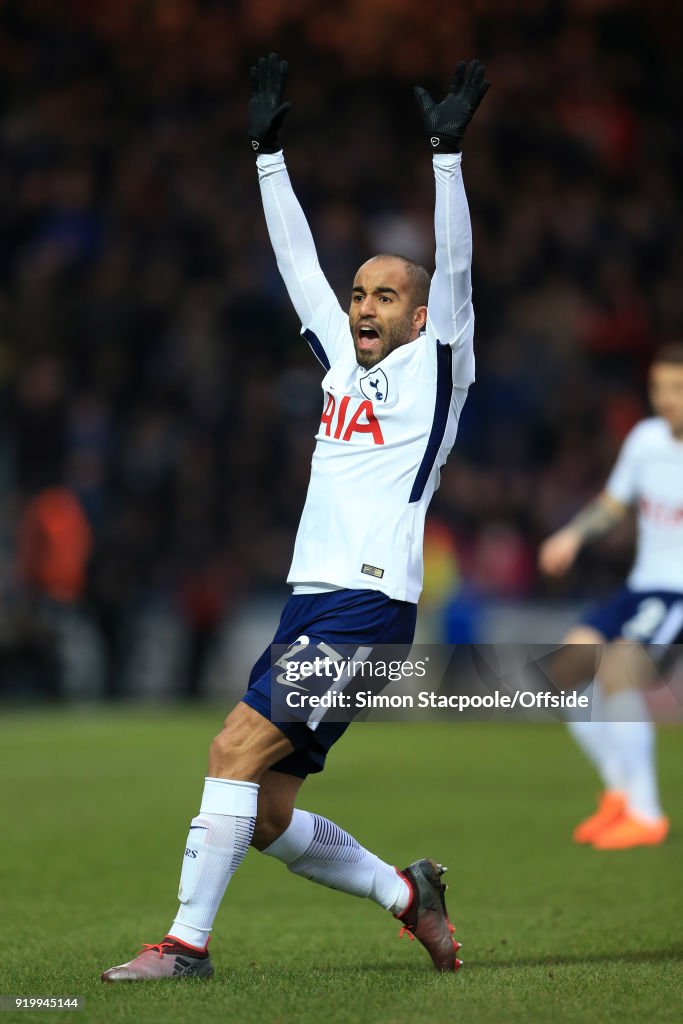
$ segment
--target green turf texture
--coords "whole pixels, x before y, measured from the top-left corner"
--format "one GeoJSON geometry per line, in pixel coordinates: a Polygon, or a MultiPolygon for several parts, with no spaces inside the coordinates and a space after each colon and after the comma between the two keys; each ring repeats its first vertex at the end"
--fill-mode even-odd
{"type": "MultiPolygon", "coordinates": [[[[374,904],[325,889],[288,873],[282,864],[251,851],[228,890],[216,922],[212,947],[214,979],[103,986],[100,970],[129,959],[142,941],[159,941],[174,915],[181,855],[190,818],[198,812],[208,742],[221,724],[220,712],[193,710],[58,710],[53,713],[3,712],[0,718],[0,782],[3,792],[0,855],[0,994],[85,996],[85,1011],[59,1014],[59,1020],[145,1024],[333,1022],[455,1022],[505,1024],[536,1022],[679,1022],[683,1016],[682,950],[683,792],[680,784],[683,731],[672,727],[658,731],[663,799],[673,821],[672,836],[664,847],[607,854],[574,846],[568,839],[572,827],[592,806],[596,781],[561,726],[506,724],[356,724],[333,752],[325,773],[307,781],[299,805],[331,817],[384,859],[399,866],[428,855],[449,865],[449,909],[463,947],[464,968],[456,975],[437,976],[420,944],[397,939],[399,924],[374,904]]],[[[0,1022],[55,1019],[53,1012],[1,1012],[0,1022]]]]}

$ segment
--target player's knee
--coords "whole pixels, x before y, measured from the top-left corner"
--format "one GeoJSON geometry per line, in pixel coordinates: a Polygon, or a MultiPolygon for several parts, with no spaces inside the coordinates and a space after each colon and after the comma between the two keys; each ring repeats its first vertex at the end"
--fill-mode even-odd
{"type": "Polygon", "coordinates": [[[244,742],[228,727],[224,727],[222,731],[214,737],[209,750],[209,773],[212,777],[251,781],[256,779],[262,769],[257,750],[252,749],[244,742]]]}
{"type": "Polygon", "coordinates": [[[228,716],[221,731],[212,742],[209,755],[209,773],[217,777],[259,782],[266,769],[294,750],[292,743],[280,729],[244,703],[240,703],[228,716]]]}
{"type": "Polygon", "coordinates": [[[563,640],[563,645],[575,645],[598,646],[605,644],[605,638],[602,633],[590,626],[579,625],[571,628],[565,636],[563,640]]]}

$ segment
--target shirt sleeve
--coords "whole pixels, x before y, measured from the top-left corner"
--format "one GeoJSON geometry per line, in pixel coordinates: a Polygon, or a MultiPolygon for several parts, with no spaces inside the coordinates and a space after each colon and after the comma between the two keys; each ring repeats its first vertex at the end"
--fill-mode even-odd
{"type": "Polygon", "coordinates": [[[444,154],[433,156],[436,195],[435,206],[435,229],[436,251],[435,272],[432,279],[428,302],[427,334],[453,349],[454,385],[467,388],[474,378],[474,362],[473,345],[474,317],[471,280],[472,238],[469,211],[461,171],[461,154],[444,154]]]}
{"type": "Polygon", "coordinates": [[[639,452],[640,448],[638,426],[629,433],[623,444],[616,462],[605,487],[606,492],[614,499],[624,505],[628,505],[634,502],[638,495],[638,472],[639,452]]]}
{"type": "Polygon", "coordinates": [[[348,320],[320,267],[313,238],[306,218],[293,190],[283,156],[281,151],[275,154],[264,154],[257,158],[258,177],[267,227],[279,270],[295,310],[302,324],[302,332],[325,368],[338,357],[340,344],[345,337],[351,342],[348,320]]]}

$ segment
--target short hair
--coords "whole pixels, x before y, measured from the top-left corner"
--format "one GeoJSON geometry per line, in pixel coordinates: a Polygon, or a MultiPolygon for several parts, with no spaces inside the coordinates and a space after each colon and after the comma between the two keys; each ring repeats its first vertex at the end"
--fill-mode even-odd
{"type": "Polygon", "coordinates": [[[429,274],[423,266],[400,254],[388,253],[381,253],[372,258],[377,259],[397,259],[403,262],[409,279],[411,296],[415,306],[427,306],[429,292],[431,285],[431,279],[429,274]]]}
{"type": "Polygon", "coordinates": [[[665,364],[683,366],[683,340],[666,344],[660,347],[656,352],[652,361],[652,365],[665,364]]]}

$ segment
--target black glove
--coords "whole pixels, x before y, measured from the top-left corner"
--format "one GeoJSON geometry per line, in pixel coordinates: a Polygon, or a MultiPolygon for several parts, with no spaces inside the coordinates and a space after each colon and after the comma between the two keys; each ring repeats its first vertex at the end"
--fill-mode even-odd
{"type": "Polygon", "coordinates": [[[280,59],[277,54],[271,53],[268,58],[260,57],[256,66],[251,68],[251,93],[248,110],[248,132],[252,147],[257,154],[278,152],[282,148],[279,138],[279,131],[285,116],[292,106],[289,102],[282,104],[282,99],[287,75],[288,65],[286,61],[280,59]]]}
{"type": "Polygon", "coordinates": [[[414,88],[414,93],[422,112],[424,128],[431,148],[435,153],[458,153],[461,149],[463,136],[469,122],[490,85],[484,78],[486,68],[477,60],[472,60],[466,68],[464,60],[458,63],[450,89],[443,101],[436,104],[427,91],[419,86],[414,88]]]}

